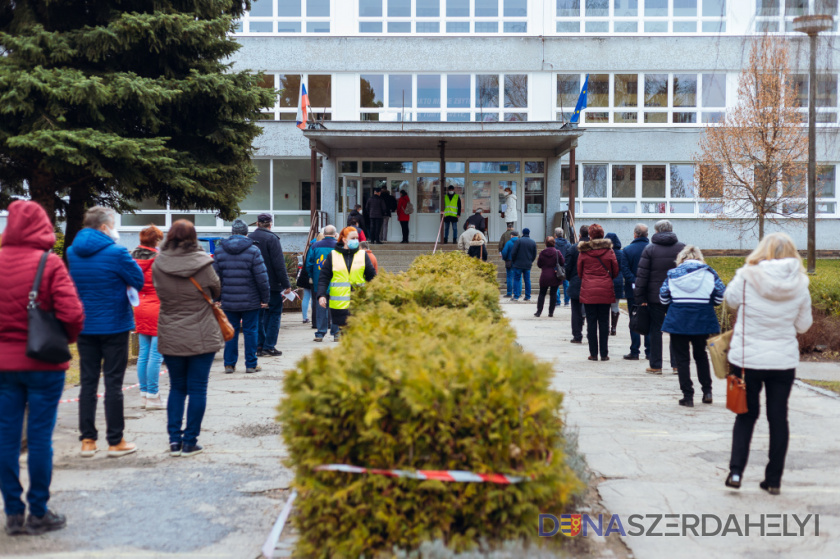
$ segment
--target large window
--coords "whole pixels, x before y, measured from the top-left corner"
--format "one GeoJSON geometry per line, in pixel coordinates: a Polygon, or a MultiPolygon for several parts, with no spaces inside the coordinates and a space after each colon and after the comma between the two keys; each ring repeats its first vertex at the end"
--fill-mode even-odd
{"type": "Polygon", "coordinates": [[[264,120],[296,121],[296,117],[300,93],[300,85],[302,80],[306,87],[312,111],[310,118],[318,120],[332,120],[332,76],[316,74],[289,74],[269,73],[265,75],[260,85],[277,91],[278,93],[273,107],[265,109],[262,115],[264,120]]]}
{"type": "Polygon", "coordinates": [[[721,33],[726,32],[726,0],[556,0],[556,32],[562,34],[628,34],[643,33],[647,35],[671,33],[676,34],[721,33]]]}
{"type": "Polygon", "coordinates": [[[527,121],[529,113],[528,96],[528,74],[360,74],[360,108],[362,120],[404,121],[527,121]]]}
{"type": "Polygon", "coordinates": [[[528,0],[359,0],[359,33],[406,33],[487,34],[508,33],[523,34],[527,32],[528,0]]]}
{"type": "MultiPolygon", "coordinates": [[[[838,88],[840,80],[837,74],[817,74],[816,79],[816,124],[837,124],[840,110],[838,88]]],[[[809,76],[805,74],[794,74],[792,78],[797,91],[799,104],[803,111],[807,112],[809,95],[809,76]]]]}
{"type": "Polygon", "coordinates": [[[330,32],[330,0],[251,0],[251,9],[239,24],[238,32],[250,34],[296,33],[306,33],[317,34],[330,32]]]}
{"type": "MultiPolygon", "coordinates": [[[[580,122],[587,125],[598,124],[664,125],[671,124],[683,125],[721,122],[725,114],[727,99],[726,74],[718,73],[689,74],[679,73],[656,73],[642,74],[632,73],[598,74],[591,73],[589,77],[588,108],[583,111],[580,122]]],[[[556,79],[556,119],[563,121],[570,120],[586,74],[557,74],[556,79]]]]}
{"type": "Polygon", "coordinates": [[[755,0],[756,9],[755,16],[755,32],[762,33],[793,32],[793,19],[801,15],[816,14],[832,15],[835,16],[833,31],[838,31],[838,20],[837,16],[840,12],[838,8],[839,0],[755,0]]]}

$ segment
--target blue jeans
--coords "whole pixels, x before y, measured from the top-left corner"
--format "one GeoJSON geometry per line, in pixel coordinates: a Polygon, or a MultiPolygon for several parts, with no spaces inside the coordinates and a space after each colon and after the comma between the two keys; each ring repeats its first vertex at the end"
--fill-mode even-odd
{"type": "Polygon", "coordinates": [[[284,298],[282,292],[273,290],[270,294],[269,305],[268,309],[259,309],[259,321],[257,347],[266,350],[275,349],[279,333],[284,298]]]}
{"type": "Polygon", "coordinates": [[[27,510],[21,498],[23,490],[19,477],[19,467],[24,411],[28,403],[29,413],[27,426],[29,487],[27,494],[30,515],[42,517],[46,514],[53,463],[52,435],[56,423],[58,404],[64,388],[65,376],[64,371],[0,372],[0,452],[0,483],[7,516],[21,514],[27,510]]]}
{"type": "Polygon", "coordinates": [[[511,296],[513,292],[514,280],[514,268],[510,267],[506,269],[506,296],[511,296]]]}
{"type": "MultiPolygon", "coordinates": [[[[570,297],[568,293],[569,283],[566,279],[563,283],[563,301],[568,305],[570,301],[570,297]]],[[[560,289],[558,288],[557,294],[557,298],[556,302],[557,306],[561,306],[561,298],[560,289]]]]}
{"type": "Polygon", "coordinates": [[[448,239],[450,226],[452,230],[452,236],[453,242],[457,241],[458,237],[458,225],[457,221],[444,221],[444,233],[443,240],[445,241],[448,239]]]}
{"type": "Polygon", "coordinates": [[[305,322],[309,317],[309,313],[311,305],[312,291],[311,289],[304,289],[302,299],[302,317],[305,322]]]}
{"type": "Polygon", "coordinates": [[[158,337],[142,334],[138,334],[139,344],[139,351],[137,363],[137,373],[140,386],[140,392],[154,396],[158,394],[159,390],[159,379],[162,359],[162,355],[158,351],[158,337]]]}
{"type": "Polygon", "coordinates": [[[243,333],[245,350],[245,362],[246,368],[253,368],[257,366],[257,358],[256,354],[258,339],[259,309],[248,311],[224,311],[228,319],[234,328],[234,337],[229,341],[225,343],[224,354],[224,366],[236,366],[238,359],[238,345],[240,326],[243,333]]]}
{"type": "Polygon", "coordinates": [[[318,304],[316,308],[315,318],[316,322],[316,332],[315,336],[318,338],[324,338],[329,328],[330,333],[334,336],[339,333],[339,326],[336,324],[331,322],[329,307],[329,297],[327,297],[327,308],[323,308],[318,304]]]}
{"type": "Polygon", "coordinates": [[[514,272],[514,298],[518,299],[522,294],[522,284],[524,280],[525,300],[530,300],[531,294],[531,290],[530,269],[513,268],[514,272]]]}
{"type": "Polygon", "coordinates": [[[168,429],[170,443],[181,443],[193,445],[197,443],[206,406],[207,391],[210,369],[214,358],[215,352],[190,356],[164,356],[169,371],[170,383],[170,390],[167,407],[168,429]],[[186,428],[182,430],[185,402],[189,395],[189,403],[187,409],[187,417],[186,428]]]}

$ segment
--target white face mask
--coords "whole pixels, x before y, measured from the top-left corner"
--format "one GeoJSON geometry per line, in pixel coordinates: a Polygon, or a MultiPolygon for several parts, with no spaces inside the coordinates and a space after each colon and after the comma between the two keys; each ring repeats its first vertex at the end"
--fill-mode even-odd
{"type": "Polygon", "coordinates": [[[120,238],[118,231],[109,227],[105,232],[113,241],[118,242],[120,238]]]}

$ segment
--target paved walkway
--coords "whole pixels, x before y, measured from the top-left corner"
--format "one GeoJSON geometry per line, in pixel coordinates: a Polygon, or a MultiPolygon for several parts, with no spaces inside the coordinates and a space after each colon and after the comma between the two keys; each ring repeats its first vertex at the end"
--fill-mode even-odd
{"type": "MultiPolygon", "coordinates": [[[[605,509],[620,516],[625,530],[633,530],[626,521],[631,514],[715,514],[726,523],[728,515],[735,514],[743,530],[745,513],[750,515],[750,522],[760,522],[760,514],[797,514],[801,520],[809,514],[819,514],[819,537],[814,537],[814,518],[807,524],[805,537],[761,537],[753,527],[749,537],[691,535],[675,537],[623,537],[636,558],[739,557],[837,558],[840,552],[840,400],[829,398],[796,384],[790,397],[790,443],[781,496],[770,496],[759,489],[768,448],[768,429],[763,413],[757,425],[743,487],[739,492],[725,487],[734,415],[725,408],[724,381],[714,378],[714,405],[701,405],[697,396],[693,410],[676,405],[680,394],[676,375],[653,376],[644,372],[647,363],[621,360],[630,347],[626,313],[621,316],[618,336],[610,338],[610,362],[588,362],[588,346],[571,344],[569,307],[560,308],[554,318],[534,318],[534,304],[510,303],[504,306],[525,349],[556,363],[556,387],[566,393],[564,405],[569,425],[579,430],[580,448],[590,467],[602,480],[598,487],[605,509]]],[[[781,528],[768,526],[781,520],[766,516],[767,533],[781,532],[781,528]]],[[[664,518],[655,532],[681,532],[665,526],[664,518]]],[[[648,518],[641,522],[647,530],[654,520],[648,518]]],[[[794,520],[789,518],[788,533],[794,531],[794,520]]],[[[709,519],[709,529],[713,531],[716,524],[709,519]]]]}

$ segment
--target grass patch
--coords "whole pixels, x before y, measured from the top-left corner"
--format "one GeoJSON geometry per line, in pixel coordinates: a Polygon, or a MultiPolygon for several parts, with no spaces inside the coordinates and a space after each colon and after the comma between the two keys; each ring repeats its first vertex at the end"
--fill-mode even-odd
{"type": "Polygon", "coordinates": [[[840,381],[832,381],[810,380],[804,380],[803,378],[803,382],[813,386],[829,390],[840,395],[840,381]]]}

